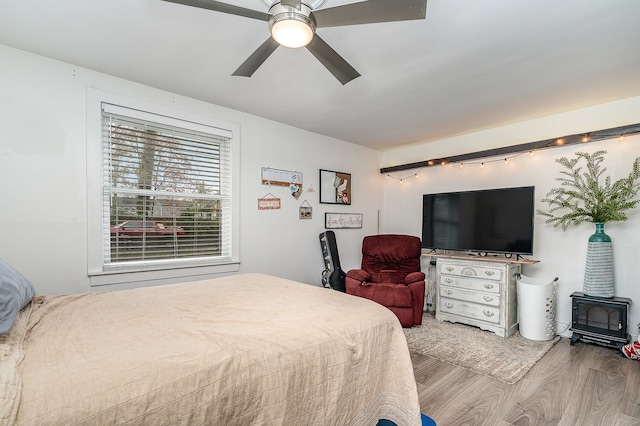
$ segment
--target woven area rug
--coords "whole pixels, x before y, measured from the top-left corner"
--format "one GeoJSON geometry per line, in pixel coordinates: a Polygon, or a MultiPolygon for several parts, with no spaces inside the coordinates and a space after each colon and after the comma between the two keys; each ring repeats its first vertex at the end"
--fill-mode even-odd
{"type": "Polygon", "coordinates": [[[520,380],[551,347],[559,340],[558,336],[548,341],[534,341],[526,339],[517,333],[508,338],[503,338],[491,332],[467,325],[450,323],[445,321],[437,321],[433,314],[424,314],[422,326],[404,329],[410,351],[432,357],[444,362],[463,367],[506,383],[513,384],[520,380]]]}

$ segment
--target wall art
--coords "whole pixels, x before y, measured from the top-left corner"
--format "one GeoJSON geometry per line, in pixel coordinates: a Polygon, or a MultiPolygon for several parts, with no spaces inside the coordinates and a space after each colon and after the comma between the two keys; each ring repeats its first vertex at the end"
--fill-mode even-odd
{"type": "Polygon", "coordinates": [[[352,187],[351,174],[347,173],[320,169],[320,203],[329,204],[339,204],[350,205],[352,196],[351,191],[352,187]]]}
{"type": "Polygon", "coordinates": [[[363,214],[359,213],[325,213],[325,229],[357,229],[362,228],[363,220],[363,214]]]}
{"type": "Polygon", "coordinates": [[[270,193],[267,193],[264,197],[258,198],[258,210],[273,210],[281,208],[281,200],[270,193]]]}
{"type": "Polygon", "coordinates": [[[299,208],[299,219],[312,219],[312,207],[305,199],[299,208]]]}

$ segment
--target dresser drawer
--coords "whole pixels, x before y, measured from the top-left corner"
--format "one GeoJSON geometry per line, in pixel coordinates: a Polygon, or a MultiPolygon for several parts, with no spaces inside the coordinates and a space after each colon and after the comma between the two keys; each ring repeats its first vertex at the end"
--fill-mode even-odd
{"type": "Polygon", "coordinates": [[[438,284],[441,286],[446,286],[462,288],[464,289],[477,291],[494,293],[499,294],[500,292],[501,283],[489,280],[469,278],[465,278],[449,275],[440,275],[438,284]]]}
{"type": "Polygon", "coordinates": [[[446,274],[458,276],[463,276],[483,279],[487,279],[499,281],[503,279],[503,269],[504,268],[480,265],[468,265],[444,262],[441,265],[441,274],[446,274]]]}
{"type": "Polygon", "coordinates": [[[481,305],[454,299],[450,299],[445,297],[441,297],[439,308],[441,312],[474,319],[496,324],[500,324],[500,309],[496,307],[481,305]]]}
{"type": "Polygon", "coordinates": [[[479,303],[491,306],[500,307],[500,294],[480,292],[447,286],[440,286],[440,293],[441,297],[454,299],[476,303],[479,303]]]}

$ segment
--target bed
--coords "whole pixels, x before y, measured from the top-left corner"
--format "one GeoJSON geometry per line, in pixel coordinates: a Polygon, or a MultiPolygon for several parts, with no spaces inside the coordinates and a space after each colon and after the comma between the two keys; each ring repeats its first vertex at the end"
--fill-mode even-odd
{"type": "Polygon", "coordinates": [[[376,425],[379,419],[387,419],[399,425],[421,425],[418,397],[411,361],[403,331],[393,312],[373,302],[331,290],[261,274],[242,274],[209,280],[136,289],[57,296],[36,295],[19,313],[10,331],[0,337],[0,377],[7,388],[0,397],[0,424],[37,425],[81,424],[190,425],[376,425]]]}

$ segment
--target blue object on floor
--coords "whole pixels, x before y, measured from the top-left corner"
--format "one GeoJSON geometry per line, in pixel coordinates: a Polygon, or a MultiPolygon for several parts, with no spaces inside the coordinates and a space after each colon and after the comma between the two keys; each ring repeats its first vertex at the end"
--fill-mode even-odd
{"type": "Polygon", "coordinates": [[[436,422],[431,418],[423,414],[421,414],[422,426],[436,426],[436,422]]]}
{"type": "MultiPolygon", "coordinates": [[[[436,426],[436,422],[434,420],[427,416],[423,414],[421,414],[421,418],[422,426],[436,426]]],[[[384,419],[380,419],[382,420],[379,420],[376,426],[397,426],[394,422],[384,419]]]]}

